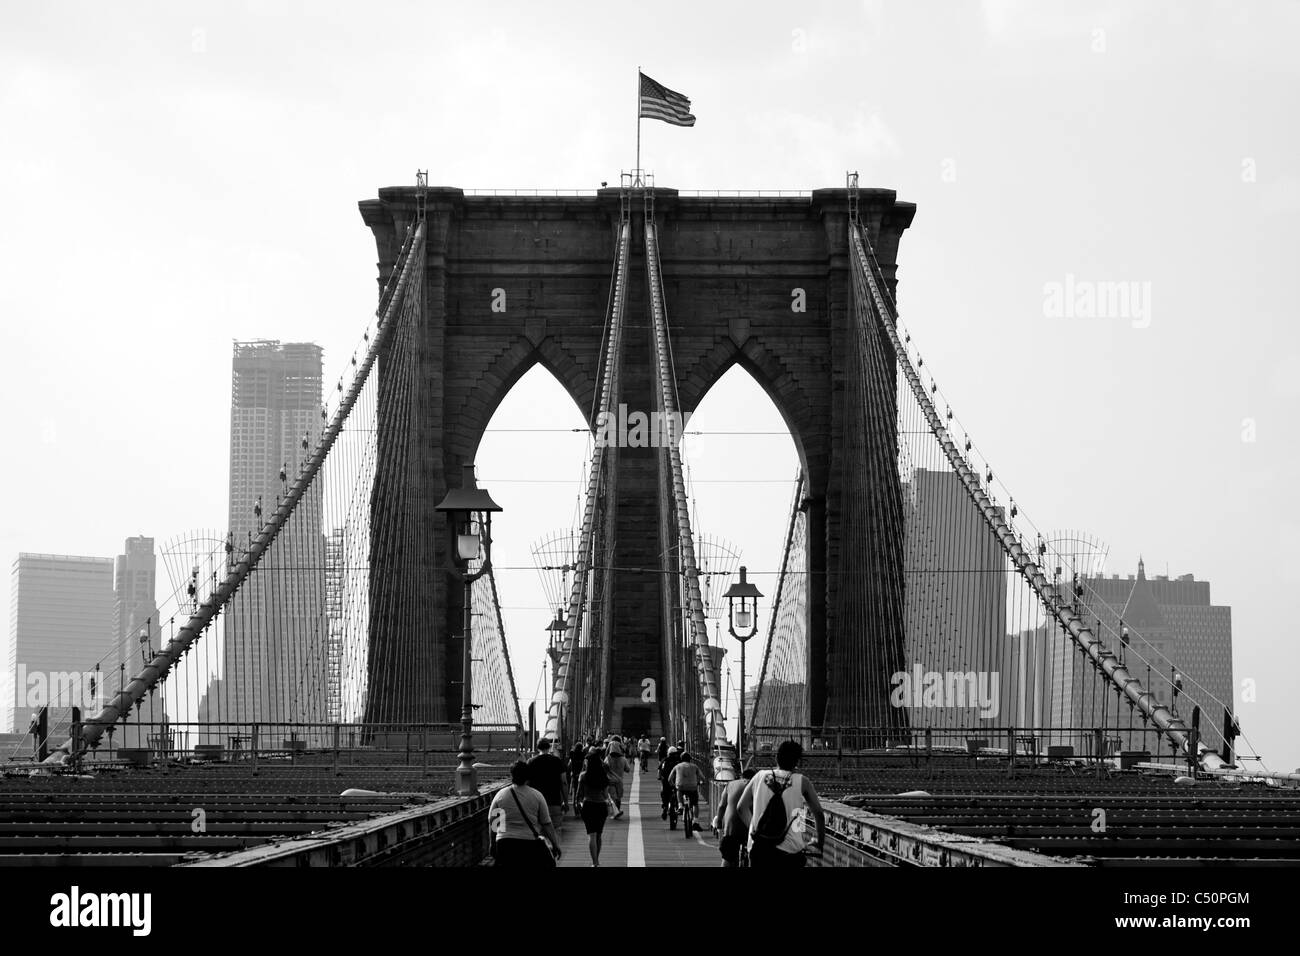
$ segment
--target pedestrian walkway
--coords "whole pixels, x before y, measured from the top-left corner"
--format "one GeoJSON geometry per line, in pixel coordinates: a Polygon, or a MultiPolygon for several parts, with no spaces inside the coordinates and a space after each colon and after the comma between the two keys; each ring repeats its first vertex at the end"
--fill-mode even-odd
{"type": "MultiPolygon", "coordinates": [[[[706,828],[703,832],[696,832],[688,841],[681,826],[670,831],[668,821],[661,819],[660,787],[655,770],[656,762],[652,757],[649,771],[643,774],[635,764],[630,777],[625,777],[624,814],[620,819],[609,818],[605,825],[600,863],[601,867],[715,867],[721,864],[716,841],[708,827],[713,812],[707,802],[707,789],[700,794],[698,822],[706,828]]],[[[575,816],[572,807],[565,820],[561,841],[563,852],[560,867],[591,867],[588,840],[582,820],[575,816]]]]}

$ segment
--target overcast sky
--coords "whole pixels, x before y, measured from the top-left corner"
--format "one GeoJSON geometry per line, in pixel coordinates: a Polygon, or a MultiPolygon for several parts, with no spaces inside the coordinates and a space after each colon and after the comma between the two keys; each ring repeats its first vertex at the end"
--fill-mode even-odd
{"type": "MultiPolygon", "coordinates": [[[[1300,658],[1288,603],[1300,585],[1293,486],[1300,461],[1300,347],[1294,291],[1300,205],[1298,6],[1280,3],[883,2],[851,4],[457,4],[7,3],[0,15],[0,395],[5,407],[0,552],[8,563],[20,550],[112,555],[129,534],[167,537],[226,521],[231,339],[263,337],[320,342],[331,383],[374,306],[375,248],[355,203],[428,167],[433,185],[593,188],[634,164],[636,67],[693,99],[696,128],[645,123],[642,159],[661,185],[684,189],[841,187],[847,168],[919,205],[899,253],[899,308],[942,388],[1022,508],[1040,527],[1083,529],[1109,545],[1111,571],[1194,572],[1233,613],[1235,676],[1256,681],[1257,702],[1237,700],[1244,730],[1275,770],[1300,766],[1295,730],[1300,658]],[[1044,287],[1076,282],[1137,282],[1146,311],[1119,317],[1051,314],[1044,287]]],[[[572,514],[584,443],[558,440],[533,455],[503,452],[502,433],[485,441],[479,473],[508,510],[499,527],[502,565],[525,565],[539,516],[572,514]],[[505,484],[531,476],[570,483],[505,484]]],[[[743,546],[749,565],[770,570],[779,556],[789,485],[698,485],[701,527],[743,546]]],[[[690,449],[697,478],[789,479],[795,463],[788,436],[699,437],[690,449]]],[[[533,578],[503,571],[501,585],[524,697],[537,685],[544,622],[533,578]]],[[[700,409],[698,428],[762,431],[779,418],[739,372],[700,409]]],[[[528,376],[493,425],[581,422],[545,373],[528,376]]]]}

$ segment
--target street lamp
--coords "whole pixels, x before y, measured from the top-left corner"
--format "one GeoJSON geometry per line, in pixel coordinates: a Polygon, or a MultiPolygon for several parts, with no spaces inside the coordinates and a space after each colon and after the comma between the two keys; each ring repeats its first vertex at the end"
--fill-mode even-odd
{"type": "Polygon", "coordinates": [[[745,686],[745,646],[747,641],[757,633],[757,599],[763,596],[755,586],[747,581],[745,565],[739,568],[739,581],[731,585],[723,596],[728,600],[730,634],[741,643],[740,676],[740,702],[737,744],[738,758],[743,764],[744,754],[745,708],[744,704],[745,686]]]}
{"type": "Polygon", "coordinates": [[[462,795],[476,795],[477,788],[472,741],[473,708],[472,697],[472,583],[491,569],[491,515],[504,510],[493,501],[488,492],[477,487],[472,462],[463,465],[462,487],[450,490],[435,510],[447,514],[451,536],[452,556],[448,563],[451,571],[464,585],[463,611],[462,732],[457,771],[457,792],[462,795]],[[483,565],[475,572],[468,572],[469,563],[477,559],[482,553],[483,565]]]}
{"type": "Polygon", "coordinates": [[[568,625],[564,618],[563,609],[559,607],[552,622],[547,626],[548,638],[548,654],[554,667],[558,667],[561,654],[561,646],[568,629],[568,625]]]}

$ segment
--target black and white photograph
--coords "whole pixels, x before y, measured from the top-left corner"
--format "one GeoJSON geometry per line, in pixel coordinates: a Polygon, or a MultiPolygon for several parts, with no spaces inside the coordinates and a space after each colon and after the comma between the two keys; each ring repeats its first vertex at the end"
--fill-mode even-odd
{"type": "Polygon", "coordinates": [[[0,524],[0,919],[13,932],[82,939],[335,941],[383,913],[382,941],[403,928],[491,945],[590,905],[656,937],[679,912],[710,946],[742,945],[796,920],[813,947],[872,936],[811,928],[824,914],[896,912],[954,945],[1008,930],[1243,943],[1242,931],[1285,927],[1287,869],[1300,866],[1300,651],[1289,601],[1300,592],[1300,342],[1295,285],[1300,249],[1300,5],[1292,0],[870,0],[648,4],[299,0],[55,1],[0,6],[0,393],[3,415],[0,524]],[[650,876],[560,870],[718,870],[650,876]]]}

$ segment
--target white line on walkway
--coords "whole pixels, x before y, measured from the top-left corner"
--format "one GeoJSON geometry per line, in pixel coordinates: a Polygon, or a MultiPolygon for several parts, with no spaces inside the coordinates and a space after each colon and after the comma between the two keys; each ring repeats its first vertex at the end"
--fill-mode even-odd
{"type": "Polygon", "coordinates": [[[633,777],[630,791],[627,795],[629,828],[627,844],[628,854],[627,866],[645,868],[645,862],[643,836],[641,826],[641,816],[639,800],[639,760],[633,760],[633,777]]]}

